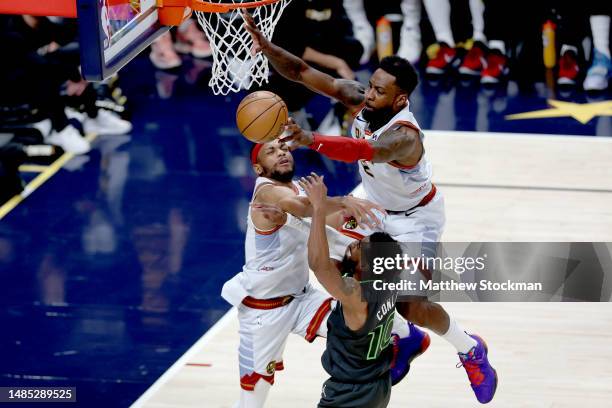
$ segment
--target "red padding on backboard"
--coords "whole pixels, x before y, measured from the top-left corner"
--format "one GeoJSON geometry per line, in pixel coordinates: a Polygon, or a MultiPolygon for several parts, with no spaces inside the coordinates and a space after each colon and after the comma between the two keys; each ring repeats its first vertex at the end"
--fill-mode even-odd
{"type": "Polygon", "coordinates": [[[22,14],[42,16],[59,16],[77,18],[77,0],[2,0],[0,3],[0,14],[22,14]]]}

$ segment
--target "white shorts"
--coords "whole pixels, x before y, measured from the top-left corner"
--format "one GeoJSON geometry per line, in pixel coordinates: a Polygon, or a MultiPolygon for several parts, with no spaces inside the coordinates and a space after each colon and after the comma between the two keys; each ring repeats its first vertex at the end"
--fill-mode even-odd
{"type": "MultiPolygon", "coordinates": [[[[382,228],[375,230],[365,227],[361,227],[350,221],[345,223],[342,227],[341,232],[346,235],[361,240],[364,236],[368,236],[375,232],[386,232],[394,239],[399,242],[403,242],[434,243],[439,241],[444,230],[445,222],[444,197],[438,189],[432,200],[427,204],[408,212],[408,216],[404,213],[384,216],[382,219],[382,228]]],[[[368,199],[364,189],[359,186],[353,193],[354,196],[359,198],[368,199]]]]}
{"type": "Polygon", "coordinates": [[[242,304],[238,305],[239,333],[240,337],[239,354],[239,362],[241,385],[243,389],[252,391],[258,380],[263,379],[273,385],[275,371],[283,369],[283,354],[287,338],[290,333],[298,334],[311,343],[318,336],[327,337],[327,319],[332,306],[332,298],[327,294],[310,286],[309,283],[304,293],[295,296],[289,304],[274,309],[266,310],[251,308],[242,304]]]}

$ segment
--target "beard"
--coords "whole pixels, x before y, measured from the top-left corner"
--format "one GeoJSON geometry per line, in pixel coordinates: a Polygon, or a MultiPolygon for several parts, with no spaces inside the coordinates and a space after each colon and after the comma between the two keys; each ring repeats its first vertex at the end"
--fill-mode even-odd
{"type": "Polygon", "coordinates": [[[389,122],[394,115],[392,107],[386,107],[373,110],[363,109],[362,114],[363,118],[369,123],[369,130],[375,131],[383,126],[388,122],[389,122]]]}
{"type": "Polygon", "coordinates": [[[292,168],[293,169],[283,172],[281,172],[277,170],[275,170],[269,173],[265,176],[271,179],[282,183],[286,183],[291,182],[294,176],[294,169],[292,168]]]}

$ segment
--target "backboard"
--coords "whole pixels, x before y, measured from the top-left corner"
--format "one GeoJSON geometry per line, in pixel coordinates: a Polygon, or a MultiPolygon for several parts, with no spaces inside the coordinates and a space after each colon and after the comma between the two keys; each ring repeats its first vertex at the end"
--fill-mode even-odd
{"type": "Polygon", "coordinates": [[[77,4],[77,11],[80,29],[79,33],[81,48],[81,60],[83,76],[89,81],[99,81],[111,76],[145,48],[158,37],[170,28],[159,23],[159,15],[155,0],[75,0],[77,4]]]}
{"type": "Polygon", "coordinates": [[[20,14],[24,15],[74,17],[78,18],[82,73],[87,80],[98,81],[110,77],[170,27],[160,24],[160,13],[156,0],[0,0],[0,14],[20,14]]]}

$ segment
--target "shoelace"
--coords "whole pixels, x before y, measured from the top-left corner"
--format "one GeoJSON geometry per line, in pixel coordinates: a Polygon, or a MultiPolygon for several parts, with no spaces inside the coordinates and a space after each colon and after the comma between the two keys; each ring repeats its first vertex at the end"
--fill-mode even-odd
{"type": "Polygon", "coordinates": [[[481,385],[485,378],[485,377],[481,370],[479,365],[481,364],[483,360],[474,358],[473,354],[470,353],[466,354],[460,354],[461,362],[457,364],[456,368],[465,367],[466,371],[471,384],[475,386],[481,385]]]}

